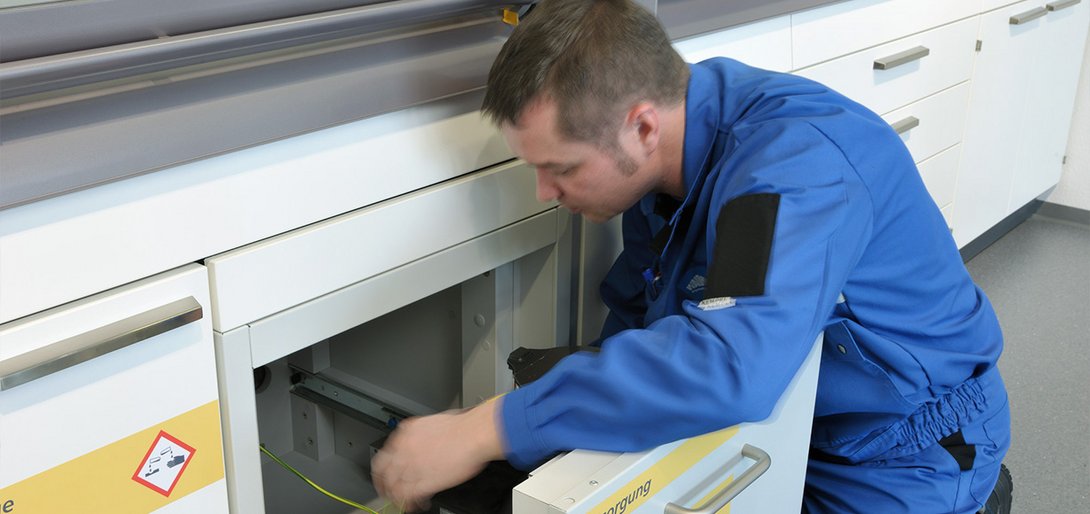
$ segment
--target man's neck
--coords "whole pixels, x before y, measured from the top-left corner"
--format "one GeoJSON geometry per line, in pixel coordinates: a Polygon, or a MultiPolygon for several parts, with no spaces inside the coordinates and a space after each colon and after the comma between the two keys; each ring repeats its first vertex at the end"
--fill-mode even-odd
{"type": "Polygon", "coordinates": [[[660,141],[660,149],[659,161],[661,168],[661,178],[657,191],[671,196],[679,200],[684,200],[687,190],[684,179],[683,166],[686,109],[684,100],[679,106],[663,111],[661,115],[662,123],[662,135],[660,141]]]}

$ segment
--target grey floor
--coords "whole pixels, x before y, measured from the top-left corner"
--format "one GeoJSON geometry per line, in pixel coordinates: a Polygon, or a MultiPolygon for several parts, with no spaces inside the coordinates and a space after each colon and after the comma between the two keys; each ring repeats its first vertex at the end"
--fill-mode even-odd
{"type": "Polygon", "coordinates": [[[1035,215],[966,263],[970,273],[992,301],[1004,332],[1006,345],[999,364],[1009,391],[1012,414],[1012,446],[1005,461],[1011,470],[1015,485],[1014,508],[1015,513],[1090,513],[1090,226],[1035,215]]]}

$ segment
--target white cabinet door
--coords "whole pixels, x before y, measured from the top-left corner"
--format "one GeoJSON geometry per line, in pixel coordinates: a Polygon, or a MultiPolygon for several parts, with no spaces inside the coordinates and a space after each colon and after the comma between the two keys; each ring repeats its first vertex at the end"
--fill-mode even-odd
{"type": "Polygon", "coordinates": [[[1037,30],[1040,34],[1035,42],[1039,45],[1033,53],[1032,68],[1025,71],[1030,84],[1026,96],[1032,102],[1026,106],[1026,117],[1020,128],[1024,131],[1019,140],[1019,152],[1015,162],[1007,213],[1014,212],[1059,182],[1073,111],[1081,63],[1090,20],[1090,1],[1059,0],[1045,5],[1049,13],[1041,19],[1037,30]]]}
{"type": "Polygon", "coordinates": [[[0,498],[12,502],[11,512],[115,512],[119,513],[176,512],[226,513],[227,507],[219,407],[208,297],[207,273],[203,266],[191,265],[0,326],[0,498]]]}
{"type": "Polygon", "coordinates": [[[959,246],[963,246],[1057,183],[1073,110],[1075,90],[1090,17],[1090,3],[1076,0],[1061,0],[1048,4],[1036,1],[1024,1],[982,15],[980,40],[982,45],[974,71],[961,166],[959,170],[954,216],[955,238],[959,246]]]}
{"type": "Polygon", "coordinates": [[[982,16],[980,33],[981,49],[977,57],[967,115],[962,157],[954,203],[954,235],[959,247],[966,245],[1002,219],[1007,214],[1009,195],[1020,138],[1024,137],[1023,125],[1027,110],[1039,100],[1029,97],[1032,75],[1035,71],[1036,51],[1041,45],[1041,18],[1017,24],[1011,24],[1011,17],[1031,12],[1040,5],[1026,0],[982,16]]]}

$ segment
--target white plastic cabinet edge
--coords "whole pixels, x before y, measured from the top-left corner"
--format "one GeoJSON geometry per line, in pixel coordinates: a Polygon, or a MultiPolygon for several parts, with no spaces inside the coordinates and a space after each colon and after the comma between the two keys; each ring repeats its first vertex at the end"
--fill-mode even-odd
{"type": "Polygon", "coordinates": [[[463,99],[453,99],[408,109],[203,160],[29,204],[0,211],[0,324],[247,244],[510,159],[513,155],[495,129],[470,105],[463,99]]]}

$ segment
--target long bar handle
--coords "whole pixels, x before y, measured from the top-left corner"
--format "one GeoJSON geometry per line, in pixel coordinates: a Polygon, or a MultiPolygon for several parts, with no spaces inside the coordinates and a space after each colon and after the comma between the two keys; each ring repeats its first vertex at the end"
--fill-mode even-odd
{"type": "Polygon", "coordinates": [[[908,50],[882,58],[876,59],[873,64],[873,68],[877,70],[887,70],[921,59],[929,54],[930,50],[926,47],[922,46],[918,46],[908,50]]]}
{"type": "Polygon", "coordinates": [[[7,390],[115,351],[196,321],[203,317],[202,306],[192,297],[188,297],[52,344],[0,362],[0,391],[7,390]]]}
{"type": "Polygon", "coordinates": [[[1060,0],[1046,4],[1047,11],[1052,12],[1061,10],[1079,4],[1082,0],[1060,0]]]}
{"type": "Polygon", "coordinates": [[[912,115],[906,118],[891,124],[891,126],[897,134],[902,134],[920,125],[920,120],[912,115]]]}
{"type": "Polygon", "coordinates": [[[686,508],[671,502],[666,505],[664,514],[714,514],[724,507],[738,495],[767,471],[771,465],[771,458],[767,452],[755,446],[745,444],[742,449],[742,456],[757,461],[734,481],[703,505],[692,509],[686,508]]]}
{"type": "Polygon", "coordinates": [[[1008,22],[1012,25],[1018,25],[1023,24],[1046,15],[1049,11],[1044,7],[1038,7],[1031,10],[1011,16],[1008,22]]]}

